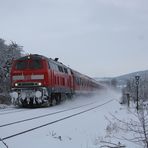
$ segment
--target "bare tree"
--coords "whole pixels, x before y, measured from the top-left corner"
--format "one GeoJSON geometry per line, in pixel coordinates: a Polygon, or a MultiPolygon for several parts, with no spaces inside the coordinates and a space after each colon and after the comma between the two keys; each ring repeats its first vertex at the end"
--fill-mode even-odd
{"type": "MultiPolygon", "coordinates": [[[[117,128],[122,131],[128,133],[133,136],[131,138],[124,136],[121,137],[120,140],[126,140],[137,144],[143,146],[143,148],[148,148],[148,110],[147,110],[148,108],[144,106],[143,102],[140,106],[140,107],[138,112],[134,110],[135,111],[130,111],[131,115],[135,117],[132,119],[128,119],[128,121],[125,121],[116,117],[117,116],[112,115],[113,118],[116,123],[117,128]]],[[[110,127],[113,126],[114,123],[110,120],[107,118],[110,124],[110,127]]]]}

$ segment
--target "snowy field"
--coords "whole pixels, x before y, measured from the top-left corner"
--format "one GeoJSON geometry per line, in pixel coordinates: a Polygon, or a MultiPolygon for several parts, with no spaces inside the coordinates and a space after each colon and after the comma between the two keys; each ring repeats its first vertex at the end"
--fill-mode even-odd
{"type": "Polygon", "coordinates": [[[0,138],[3,139],[0,143],[0,148],[50,148],[48,147],[55,148],[98,148],[104,145],[99,141],[109,141],[114,143],[118,143],[119,141],[123,144],[128,148],[142,148],[129,142],[120,140],[117,138],[112,138],[111,135],[116,134],[120,138],[126,133],[119,131],[106,130],[109,125],[109,121],[107,120],[112,118],[111,114],[112,114],[121,119],[126,119],[130,116],[126,107],[120,105],[119,101],[120,97],[120,93],[112,91],[107,91],[97,94],[92,97],[81,97],[70,100],[63,102],[59,105],[47,108],[30,109],[14,108],[12,105],[11,107],[5,106],[0,105],[0,138]],[[23,132],[24,130],[24,134],[17,135],[17,133],[23,132]],[[44,116],[38,119],[37,116],[44,116]],[[61,122],[57,120],[62,119],[61,122]],[[34,128],[41,126],[40,128],[34,128]]]}

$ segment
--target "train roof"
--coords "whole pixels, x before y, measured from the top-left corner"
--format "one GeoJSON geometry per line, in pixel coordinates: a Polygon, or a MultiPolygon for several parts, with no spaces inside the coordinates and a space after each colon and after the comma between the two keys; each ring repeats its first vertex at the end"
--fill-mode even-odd
{"type": "Polygon", "coordinates": [[[47,57],[41,55],[35,54],[30,54],[22,57],[20,57],[15,60],[24,60],[37,58],[42,59],[47,59],[47,57]]]}
{"type": "Polygon", "coordinates": [[[34,59],[44,59],[49,61],[55,64],[57,64],[64,67],[69,68],[69,67],[58,61],[58,58],[53,59],[51,58],[46,57],[46,56],[35,54],[31,54],[24,56],[17,59],[15,60],[21,60],[34,59]]]}

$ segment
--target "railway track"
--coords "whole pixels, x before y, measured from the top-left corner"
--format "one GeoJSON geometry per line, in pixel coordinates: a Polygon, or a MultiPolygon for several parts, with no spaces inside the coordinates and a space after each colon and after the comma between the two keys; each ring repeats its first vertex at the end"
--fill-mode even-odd
{"type": "Polygon", "coordinates": [[[10,122],[5,124],[1,124],[0,127],[0,128],[3,127],[11,125],[20,123],[32,120],[41,118],[53,115],[58,114],[60,113],[69,111],[81,108],[87,106],[94,104],[96,104],[96,102],[91,102],[93,103],[90,103],[83,105],[78,106],[66,109],[58,111],[45,114],[40,115],[25,119],[21,120],[13,121],[15,122],[10,122]]]}
{"type": "Polygon", "coordinates": [[[0,130],[4,132],[2,133],[6,133],[3,131],[8,131],[13,128],[16,128],[16,130],[15,132],[9,133],[9,132],[5,135],[1,135],[1,141],[2,141],[18,136],[35,130],[40,128],[45,127],[52,124],[62,121],[87,112],[101,107],[113,101],[114,100],[110,100],[106,102],[101,104],[96,105],[95,103],[91,103],[75,107],[68,109],[63,110],[51,113],[38,116],[22,120],[13,122],[14,123],[9,123],[2,125],[0,125],[0,130]],[[38,121],[36,125],[32,125],[33,122],[31,121],[36,120],[38,121]],[[24,122],[26,123],[28,123],[24,126],[24,122]],[[25,127],[27,129],[21,128],[21,127],[25,127]],[[19,129],[24,129],[23,131],[19,129]],[[17,127],[18,127],[20,128],[17,129],[17,127]],[[65,114],[66,112],[66,116],[65,114]],[[56,115],[56,119],[55,117],[56,115]],[[47,118],[44,118],[45,117],[47,118]]]}

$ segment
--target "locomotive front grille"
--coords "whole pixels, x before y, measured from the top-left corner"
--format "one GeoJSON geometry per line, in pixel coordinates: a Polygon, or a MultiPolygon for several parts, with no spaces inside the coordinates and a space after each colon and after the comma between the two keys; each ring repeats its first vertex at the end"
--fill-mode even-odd
{"type": "Polygon", "coordinates": [[[39,86],[39,83],[37,82],[21,82],[17,83],[17,86],[20,87],[26,87],[39,86]]]}

